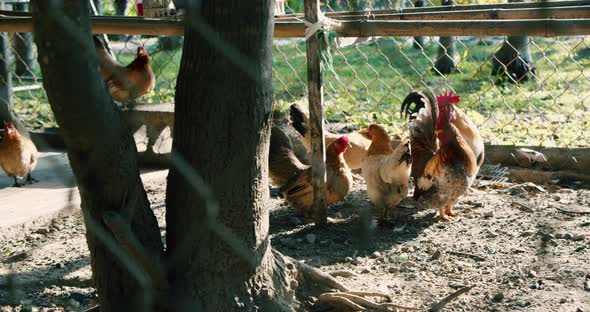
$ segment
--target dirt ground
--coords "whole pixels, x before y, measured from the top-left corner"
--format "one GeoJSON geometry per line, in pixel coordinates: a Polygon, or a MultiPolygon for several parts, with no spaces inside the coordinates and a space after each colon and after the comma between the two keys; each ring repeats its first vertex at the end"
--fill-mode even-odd
{"type": "MultiPolygon", "coordinates": [[[[319,231],[302,223],[295,212],[274,195],[271,200],[273,207],[271,214],[272,245],[284,254],[327,271],[346,270],[353,272],[353,276],[337,278],[352,289],[379,291],[390,295],[397,304],[426,308],[464,286],[475,286],[446,306],[446,311],[590,311],[590,198],[590,190],[528,184],[480,185],[461,198],[456,210],[462,215],[451,223],[435,221],[434,210],[417,207],[407,198],[391,215],[391,223],[377,226],[368,215],[371,209],[361,180],[356,180],[354,189],[343,202],[329,209],[329,226],[319,231]]],[[[96,293],[92,286],[88,251],[85,243],[83,222],[79,211],[26,233],[18,233],[11,240],[0,242],[0,250],[3,260],[0,266],[0,310],[78,311],[94,303],[96,293]]],[[[165,181],[152,181],[146,188],[164,234],[164,212],[165,181]]],[[[310,298],[308,305],[318,299],[310,298]]]]}

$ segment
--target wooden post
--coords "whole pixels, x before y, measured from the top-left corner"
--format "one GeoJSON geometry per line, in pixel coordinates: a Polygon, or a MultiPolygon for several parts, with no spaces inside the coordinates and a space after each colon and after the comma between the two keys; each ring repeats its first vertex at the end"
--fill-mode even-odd
{"type": "MultiPolygon", "coordinates": [[[[310,127],[312,151],[311,159],[313,191],[314,196],[313,207],[315,218],[315,225],[320,227],[327,224],[326,170],[325,165],[325,148],[323,128],[323,93],[320,50],[321,49],[317,34],[313,34],[306,42],[307,62],[308,89],[310,120],[310,127]]],[[[315,23],[318,21],[320,13],[319,0],[305,0],[304,5],[305,17],[308,22],[315,23]]]]}
{"type": "MultiPolygon", "coordinates": [[[[18,33],[14,38],[15,42],[16,62],[15,74],[18,76],[32,76],[33,66],[34,56],[33,58],[32,39],[32,35],[29,31],[25,33],[18,33]]],[[[28,12],[29,7],[29,3],[23,2],[15,3],[14,2],[13,7],[15,11],[24,12],[28,12]]]]}

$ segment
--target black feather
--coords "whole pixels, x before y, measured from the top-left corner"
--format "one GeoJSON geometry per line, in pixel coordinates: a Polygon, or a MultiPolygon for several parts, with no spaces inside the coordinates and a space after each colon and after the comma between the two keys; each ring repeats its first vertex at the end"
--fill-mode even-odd
{"type": "Polygon", "coordinates": [[[295,129],[301,136],[305,136],[308,130],[304,124],[307,117],[303,111],[299,108],[297,104],[294,104],[290,106],[290,114],[291,124],[295,129]]]}

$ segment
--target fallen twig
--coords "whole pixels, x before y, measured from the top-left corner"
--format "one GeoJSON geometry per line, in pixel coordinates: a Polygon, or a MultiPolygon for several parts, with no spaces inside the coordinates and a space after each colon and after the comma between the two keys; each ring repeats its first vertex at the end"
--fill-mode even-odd
{"type": "Polygon", "coordinates": [[[448,253],[453,255],[458,256],[470,258],[477,261],[485,261],[488,260],[484,257],[478,255],[461,252],[453,251],[448,251],[448,253]]]}
{"type": "Polygon", "coordinates": [[[390,308],[414,311],[420,310],[419,308],[407,307],[389,302],[381,303],[377,303],[369,300],[363,297],[381,297],[390,300],[389,296],[383,294],[370,292],[333,292],[322,294],[319,298],[320,301],[328,302],[334,304],[344,305],[352,308],[358,311],[363,311],[367,308],[379,311],[392,311],[390,308]]]}
{"type": "Polygon", "coordinates": [[[590,213],[590,211],[580,211],[568,210],[561,208],[557,206],[554,206],[554,208],[561,212],[565,213],[574,214],[585,215],[589,215],[590,213]]]}
{"type": "Polygon", "coordinates": [[[512,204],[518,206],[518,207],[521,211],[528,212],[535,212],[535,210],[527,205],[524,204],[516,201],[513,201],[512,204]]]}
{"type": "Polygon", "coordinates": [[[448,296],[443,299],[437,303],[432,304],[430,309],[429,310],[430,312],[434,312],[439,311],[446,305],[459,296],[467,292],[472,289],[475,285],[471,285],[473,286],[467,286],[460,289],[448,296]]]}
{"type": "Polygon", "coordinates": [[[354,277],[358,276],[357,274],[352,271],[348,270],[336,270],[328,272],[329,275],[333,277],[354,277]]]}

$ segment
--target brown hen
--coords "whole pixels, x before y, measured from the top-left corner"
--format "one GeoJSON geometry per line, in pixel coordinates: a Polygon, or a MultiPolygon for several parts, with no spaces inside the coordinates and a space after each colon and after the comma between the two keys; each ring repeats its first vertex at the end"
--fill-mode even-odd
{"type": "MultiPolygon", "coordinates": [[[[312,209],[313,199],[313,189],[311,167],[301,163],[293,153],[291,143],[287,136],[278,127],[273,127],[271,134],[271,142],[269,158],[269,166],[270,176],[273,183],[279,186],[281,195],[290,205],[303,215],[308,222],[313,220],[315,216],[312,209]]],[[[327,205],[343,200],[352,187],[352,175],[349,168],[344,160],[343,155],[349,145],[349,141],[346,136],[342,136],[326,146],[326,168],[327,180],[326,184],[327,192],[327,205]]]]}
{"type": "Polygon", "coordinates": [[[20,187],[24,185],[23,183],[19,183],[17,179],[20,178],[27,177],[25,183],[29,183],[38,182],[31,175],[37,164],[38,151],[33,142],[28,138],[20,134],[16,128],[11,122],[7,122],[4,126],[2,136],[0,143],[0,166],[8,176],[14,179],[14,183],[13,186],[20,187]]]}
{"type": "Polygon", "coordinates": [[[117,62],[109,53],[101,40],[97,36],[93,36],[101,74],[108,87],[108,90],[113,99],[124,104],[153,90],[155,83],[155,77],[151,65],[151,60],[148,53],[144,47],[138,47],[136,57],[132,62],[125,66],[117,62]]]}

